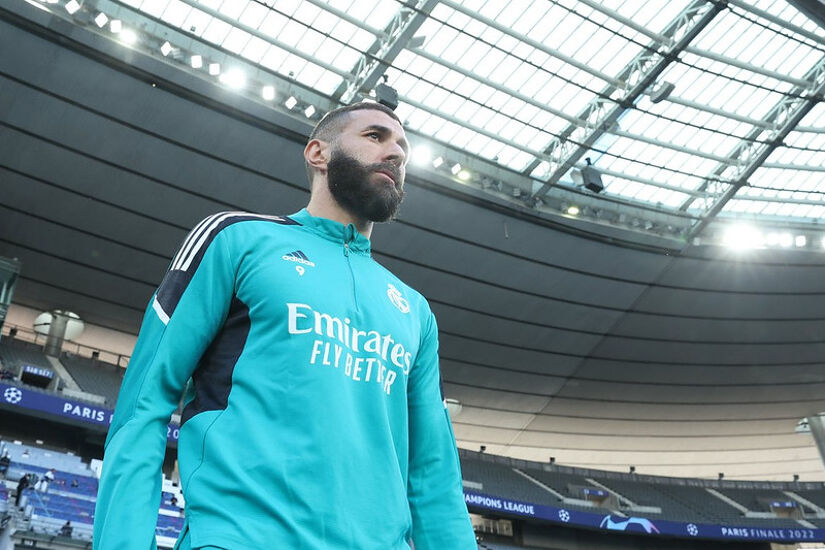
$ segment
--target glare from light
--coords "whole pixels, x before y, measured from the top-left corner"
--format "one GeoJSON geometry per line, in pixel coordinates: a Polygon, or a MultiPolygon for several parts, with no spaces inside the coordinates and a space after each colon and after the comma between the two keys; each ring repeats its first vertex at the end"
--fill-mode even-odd
{"type": "Polygon", "coordinates": [[[70,14],[72,15],[77,12],[80,9],[81,5],[76,1],[78,0],[70,0],[65,6],[66,11],[70,14]]]}
{"type": "Polygon", "coordinates": [[[444,159],[440,156],[433,160],[432,164],[434,168],[438,168],[439,167],[444,163],[444,159]]]}
{"type": "Polygon", "coordinates": [[[94,20],[98,27],[102,28],[105,27],[109,20],[108,16],[105,13],[101,12],[96,16],[94,20]]]}
{"type": "Polygon", "coordinates": [[[566,211],[569,215],[573,216],[577,216],[580,212],[580,211],[579,207],[578,207],[574,205],[568,207],[566,211]]]}
{"type": "Polygon", "coordinates": [[[216,63],[211,63],[210,65],[209,63],[208,71],[210,75],[215,76],[219,75],[220,73],[220,64],[216,63]]]}
{"type": "Polygon", "coordinates": [[[240,69],[232,68],[220,75],[219,80],[220,82],[233,89],[240,89],[244,87],[246,83],[246,76],[240,69]]]}
{"type": "Polygon", "coordinates": [[[297,99],[293,96],[291,96],[286,100],[285,105],[290,110],[294,108],[297,103],[297,99]]]}
{"type": "Polygon", "coordinates": [[[123,29],[120,34],[120,39],[123,43],[127,44],[132,45],[136,43],[138,38],[137,34],[131,29],[123,29]]]}
{"type": "Polygon", "coordinates": [[[775,232],[771,232],[766,235],[765,240],[765,244],[769,246],[777,246],[780,241],[780,234],[775,232]]]}
{"type": "Polygon", "coordinates": [[[765,242],[765,238],[756,228],[746,225],[737,225],[729,228],[725,233],[723,239],[723,243],[728,247],[740,250],[750,249],[762,247],[765,242]]]}
{"type": "Polygon", "coordinates": [[[805,247],[807,244],[807,237],[804,235],[797,235],[794,240],[796,248],[797,247],[805,247]]]}
{"type": "Polygon", "coordinates": [[[457,175],[461,170],[461,166],[459,163],[455,163],[451,168],[451,172],[453,175],[457,175]]]}
{"type": "Polygon", "coordinates": [[[275,98],[275,90],[274,86],[268,85],[267,86],[263,86],[262,91],[262,97],[264,100],[271,101],[275,98]]]}
{"type": "Polygon", "coordinates": [[[420,145],[415,147],[412,151],[411,157],[411,161],[415,164],[421,166],[428,164],[432,159],[432,154],[430,148],[424,145],[420,145]]]}
{"type": "Polygon", "coordinates": [[[203,65],[203,60],[202,56],[198,55],[192,55],[190,61],[190,65],[191,63],[192,68],[198,69],[202,67],[203,65]]]}
{"type": "Polygon", "coordinates": [[[56,4],[60,1],[58,0],[41,0],[41,2],[48,4],[56,4]]]}
{"type": "Polygon", "coordinates": [[[305,116],[308,118],[312,117],[315,112],[316,111],[314,106],[313,105],[309,105],[304,111],[305,116]]]}
{"type": "Polygon", "coordinates": [[[788,248],[792,246],[794,241],[793,236],[789,233],[783,233],[779,235],[779,245],[784,248],[788,248]]]}
{"type": "Polygon", "coordinates": [[[113,19],[110,23],[110,29],[112,33],[117,34],[121,32],[122,28],[122,21],[117,19],[113,19]]]}
{"type": "Polygon", "coordinates": [[[825,248],[825,237],[822,237],[821,242],[822,247],[825,248]]]}
{"type": "Polygon", "coordinates": [[[463,169],[459,171],[457,175],[458,179],[462,181],[466,181],[470,180],[472,175],[471,172],[465,169],[463,169]]]}

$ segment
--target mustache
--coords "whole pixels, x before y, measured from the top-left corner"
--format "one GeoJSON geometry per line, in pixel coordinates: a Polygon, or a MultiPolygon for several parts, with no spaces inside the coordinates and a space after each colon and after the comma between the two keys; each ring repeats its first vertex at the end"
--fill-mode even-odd
{"type": "Polygon", "coordinates": [[[376,163],[368,166],[368,171],[372,173],[382,171],[386,171],[391,174],[393,179],[397,185],[402,183],[401,180],[400,169],[396,164],[389,162],[383,163],[376,163]]]}

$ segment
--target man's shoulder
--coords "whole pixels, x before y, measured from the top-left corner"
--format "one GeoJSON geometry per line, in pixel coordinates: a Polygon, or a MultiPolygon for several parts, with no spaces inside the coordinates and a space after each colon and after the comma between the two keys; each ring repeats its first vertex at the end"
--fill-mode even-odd
{"type": "Polygon", "coordinates": [[[192,232],[207,233],[217,233],[228,227],[234,226],[246,222],[263,222],[277,226],[293,226],[301,224],[288,216],[284,215],[271,215],[242,211],[223,211],[211,215],[204,218],[193,228],[192,232]]]}

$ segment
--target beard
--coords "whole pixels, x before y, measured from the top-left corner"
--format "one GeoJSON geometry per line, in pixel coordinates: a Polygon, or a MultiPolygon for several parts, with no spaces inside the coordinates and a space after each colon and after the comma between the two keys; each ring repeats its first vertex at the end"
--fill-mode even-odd
{"type": "Polygon", "coordinates": [[[366,165],[341,150],[334,150],[327,167],[327,177],[329,189],[333,197],[340,206],[358,219],[374,222],[385,222],[395,218],[404,196],[403,185],[398,167],[392,163],[379,163],[366,165]],[[370,180],[371,176],[378,171],[386,171],[392,174],[395,184],[381,182],[373,184],[370,180]]]}

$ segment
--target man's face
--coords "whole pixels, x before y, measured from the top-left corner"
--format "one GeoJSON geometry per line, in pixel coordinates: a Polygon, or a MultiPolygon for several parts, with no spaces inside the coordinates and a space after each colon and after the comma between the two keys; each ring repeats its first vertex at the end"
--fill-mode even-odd
{"type": "Polygon", "coordinates": [[[336,140],[330,144],[331,154],[327,167],[327,180],[331,194],[340,206],[358,218],[374,222],[382,222],[394,219],[404,195],[403,189],[408,146],[403,129],[397,121],[383,112],[375,110],[360,110],[349,113],[349,120],[336,140]]]}

